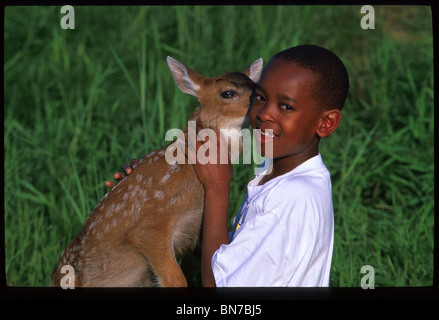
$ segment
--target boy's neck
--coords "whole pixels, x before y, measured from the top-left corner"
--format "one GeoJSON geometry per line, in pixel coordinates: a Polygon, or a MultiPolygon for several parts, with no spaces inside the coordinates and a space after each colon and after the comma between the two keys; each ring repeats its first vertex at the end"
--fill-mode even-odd
{"type": "Polygon", "coordinates": [[[318,149],[309,152],[292,155],[286,157],[278,158],[274,158],[272,161],[272,169],[270,173],[263,176],[258,185],[262,185],[267,182],[279,176],[291,171],[301,164],[314,156],[318,155],[318,149]]]}

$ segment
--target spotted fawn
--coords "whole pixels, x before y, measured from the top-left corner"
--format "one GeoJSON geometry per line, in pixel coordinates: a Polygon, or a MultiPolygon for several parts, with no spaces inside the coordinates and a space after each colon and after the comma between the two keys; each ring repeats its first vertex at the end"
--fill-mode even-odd
{"type": "MultiPolygon", "coordinates": [[[[61,268],[68,265],[73,271],[74,287],[147,287],[151,286],[172,287],[187,287],[187,281],[175,258],[195,246],[198,240],[204,205],[204,190],[191,164],[170,163],[165,158],[166,149],[176,141],[164,147],[151,152],[141,159],[136,169],[113,187],[101,200],[91,213],[81,231],[64,249],[52,274],[51,286],[60,286],[62,279],[66,274],[61,268]]],[[[245,71],[227,73],[215,78],[205,77],[187,67],[169,56],[167,62],[177,86],[183,92],[197,97],[199,104],[189,119],[198,123],[205,128],[234,128],[238,131],[249,125],[247,114],[254,83],[258,81],[262,67],[262,59],[255,60],[245,71]]],[[[186,125],[183,131],[187,140],[188,129],[186,125]]]]}

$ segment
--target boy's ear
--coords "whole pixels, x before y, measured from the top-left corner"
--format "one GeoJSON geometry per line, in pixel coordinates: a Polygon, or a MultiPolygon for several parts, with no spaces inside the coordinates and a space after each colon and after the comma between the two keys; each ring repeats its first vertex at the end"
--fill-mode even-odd
{"type": "Polygon", "coordinates": [[[342,116],[341,111],[338,109],[332,109],[327,111],[326,111],[322,114],[321,121],[318,128],[316,132],[321,138],[326,137],[333,133],[341,122],[342,116]]]}

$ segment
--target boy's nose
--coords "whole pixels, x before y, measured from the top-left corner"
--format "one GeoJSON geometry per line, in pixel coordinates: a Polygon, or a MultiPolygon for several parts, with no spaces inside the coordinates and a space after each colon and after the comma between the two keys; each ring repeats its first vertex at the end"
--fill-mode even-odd
{"type": "Polygon", "coordinates": [[[274,105],[270,104],[267,102],[259,111],[257,115],[258,118],[262,121],[269,121],[274,122],[275,116],[275,110],[276,110],[274,105]]]}

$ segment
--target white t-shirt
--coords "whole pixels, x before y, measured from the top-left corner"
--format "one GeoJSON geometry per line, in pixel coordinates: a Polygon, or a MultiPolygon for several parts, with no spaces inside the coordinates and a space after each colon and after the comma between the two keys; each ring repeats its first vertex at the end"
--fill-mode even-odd
{"type": "Polygon", "coordinates": [[[212,267],[217,287],[269,287],[274,286],[313,287],[328,286],[333,247],[333,211],[330,175],[319,154],[303,163],[291,171],[258,186],[263,174],[257,176],[247,185],[248,192],[235,219],[234,228],[230,235],[231,243],[222,246],[213,254],[212,267]]]}

